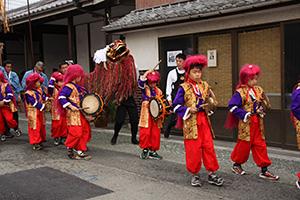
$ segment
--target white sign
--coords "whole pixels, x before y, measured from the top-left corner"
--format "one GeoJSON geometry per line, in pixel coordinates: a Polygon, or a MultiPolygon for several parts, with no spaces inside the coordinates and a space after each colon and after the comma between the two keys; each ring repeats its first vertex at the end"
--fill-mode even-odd
{"type": "Polygon", "coordinates": [[[181,50],[177,50],[175,51],[167,51],[167,66],[170,67],[174,67],[178,66],[176,64],[176,57],[178,54],[184,52],[181,50]]]}
{"type": "Polygon", "coordinates": [[[208,63],[208,67],[217,67],[217,50],[208,50],[207,53],[208,63]]]}

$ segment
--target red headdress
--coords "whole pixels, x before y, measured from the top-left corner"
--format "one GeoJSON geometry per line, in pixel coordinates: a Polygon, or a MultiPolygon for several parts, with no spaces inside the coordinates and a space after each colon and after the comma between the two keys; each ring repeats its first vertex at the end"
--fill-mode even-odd
{"type": "Polygon", "coordinates": [[[190,72],[191,68],[197,66],[197,67],[201,67],[201,69],[206,67],[207,65],[207,57],[204,55],[198,54],[200,55],[195,55],[187,57],[187,58],[184,63],[184,68],[186,72],[186,76],[188,76],[189,72],[190,72]]]}
{"type": "Polygon", "coordinates": [[[4,75],[2,71],[0,71],[0,81],[4,83],[7,83],[8,82],[4,75]]]}
{"type": "Polygon", "coordinates": [[[156,83],[160,81],[160,76],[159,72],[155,71],[154,71],[150,73],[148,73],[146,79],[147,77],[148,82],[152,83],[156,82],[156,83]]]}
{"type": "MultiPolygon", "coordinates": [[[[240,88],[244,85],[247,85],[248,81],[254,78],[255,75],[259,75],[260,73],[260,67],[254,64],[246,64],[241,68],[239,76],[239,82],[236,88],[240,88]]],[[[225,128],[230,129],[237,127],[238,123],[238,118],[234,116],[231,112],[229,112],[225,123],[225,128]]]]}
{"type": "Polygon", "coordinates": [[[44,82],[44,78],[43,78],[37,73],[33,73],[29,75],[26,79],[26,90],[36,89],[34,88],[36,88],[35,83],[39,81],[42,84],[44,82]]]}
{"type": "Polygon", "coordinates": [[[62,73],[58,72],[54,72],[52,75],[53,78],[57,81],[63,81],[64,77],[64,75],[62,73]]]}
{"type": "MultiPolygon", "coordinates": [[[[84,83],[85,74],[83,69],[81,65],[77,64],[73,64],[75,65],[69,65],[69,68],[68,66],[67,70],[63,76],[64,78],[64,85],[71,82],[75,80],[76,78],[81,77],[81,79],[80,83],[76,83],[82,86],[84,83]]],[[[58,111],[62,116],[65,116],[65,110],[61,105],[58,99],[56,99],[56,103],[58,111]]]]}
{"type": "Polygon", "coordinates": [[[239,75],[239,85],[238,83],[237,88],[239,88],[243,85],[245,85],[247,84],[249,80],[253,79],[255,75],[259,75],[260,73],[260,67],[258,65],[252,64],[245,64],[241,69],[239,75]]]}
{"type": "Polygon", "coordinates": [[[84,72],[83,67],[78,64],[73,64],[75,65],[70,65],[67,70],[64,76],[64,84],[70,83],[71,82],[75,80],[76,78],[81,77],[82,79],[81,78],[81,83],[78,84],[81,85],[83,84],[85,75],[84,72]]]}

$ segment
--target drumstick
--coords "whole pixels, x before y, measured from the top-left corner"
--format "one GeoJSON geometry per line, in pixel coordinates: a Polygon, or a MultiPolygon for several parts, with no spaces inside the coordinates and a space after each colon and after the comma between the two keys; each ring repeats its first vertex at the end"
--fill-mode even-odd
{"type": "Polygon", "coordinates": [[[155,71],[155,70],[159,65],[162,61],[163,60],[159,60],[159,61],[151,70],[151,71],[155,71]]]}
{"type": "Polygon", "coordinates": [[[79,108],[79,110],[83,110],[91,108],[89,107],[85,107],[83,108],[79,108]]]}

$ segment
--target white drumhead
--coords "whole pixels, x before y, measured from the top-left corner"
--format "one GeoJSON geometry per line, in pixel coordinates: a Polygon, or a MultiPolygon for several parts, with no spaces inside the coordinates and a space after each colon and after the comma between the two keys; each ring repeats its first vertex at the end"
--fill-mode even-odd
{"type": "Polygon", "coordinates": [[[97,112],[100,107],[100,104],[99,100],[96,96],[92,95],[87,95],[83,98],[81,106],[84,110],[85,113],[89,114],[93,114],[97,112]]]}
{"type": "Polygon", "coordinates": [[[149,104],[150,104],[149,106],[150,114],[153,116],[151,117],[157,118],[159,115],[160,111],[160,107],[158,102],[154,99],[152,99],[149,104]]]}

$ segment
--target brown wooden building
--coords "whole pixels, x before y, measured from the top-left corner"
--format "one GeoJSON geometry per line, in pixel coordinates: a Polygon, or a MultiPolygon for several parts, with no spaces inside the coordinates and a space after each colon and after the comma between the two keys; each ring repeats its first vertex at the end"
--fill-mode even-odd
{"type": "Polygon", "coordinates": [[[67,59],[71,59],[80,64],[88,71],[93,67],[92,58],[95,51],[104,47],[114,39],[115,35],[106,33],[101,29],[111,21],[115,20],[127,14],[135,8],[135,0],[42,0],[40,1],[30,4],[30,16],[32,27],[32,36],[33,50],[31,50],[29,27],[29,19],[27,6],[17,8],[8,12],[8,17],[12,32],[7,34],[0,33],[0,42],[5,43],[3,59],[9,59],[15,61],[15,70],[19,73],[33,67],[33,63],[38,60],[44,60],[46,67],[46,74],[50,75],[54,69],[58,67],[58,64],[67,59]]]}
{"type": "Polygon", "coordinates": [[[266,133],[267,141],[270,145],[294,149],[296,142],[295,132],[290,121],[290,98],[293,84],[297,81],[300,74],[300,2],[296,0],[275,1],[269,0],[234,1],[230,0],[209,1],[201,0],[182,1],[170,0],[160,1],[152,0],[136,0],[136,9],[122,18],[104,27],[105,31],[112,33],[121,33],[126,35],[126,40],[140,70],[145,70],[156,64],[159,59],[163,60],[159,69],[162,75],[161,88],[165,88],[167,73],[175,67],[169,61],[168,53],[179,51],[189,54],[201,53],[206,55],[210,49],[216,51],[216,66],[206,68],[205,78],[213,88],[220,103],[220,107],[212,118],[214,129],[218,139],[235,140],[236,134],[224,129],[224,124],[227,113],[227,104],[238,81],[239,68],[246,63],[255,63],[262,67],[261,83],[271,101],[272,109],[265,118],[266,133]]]}

